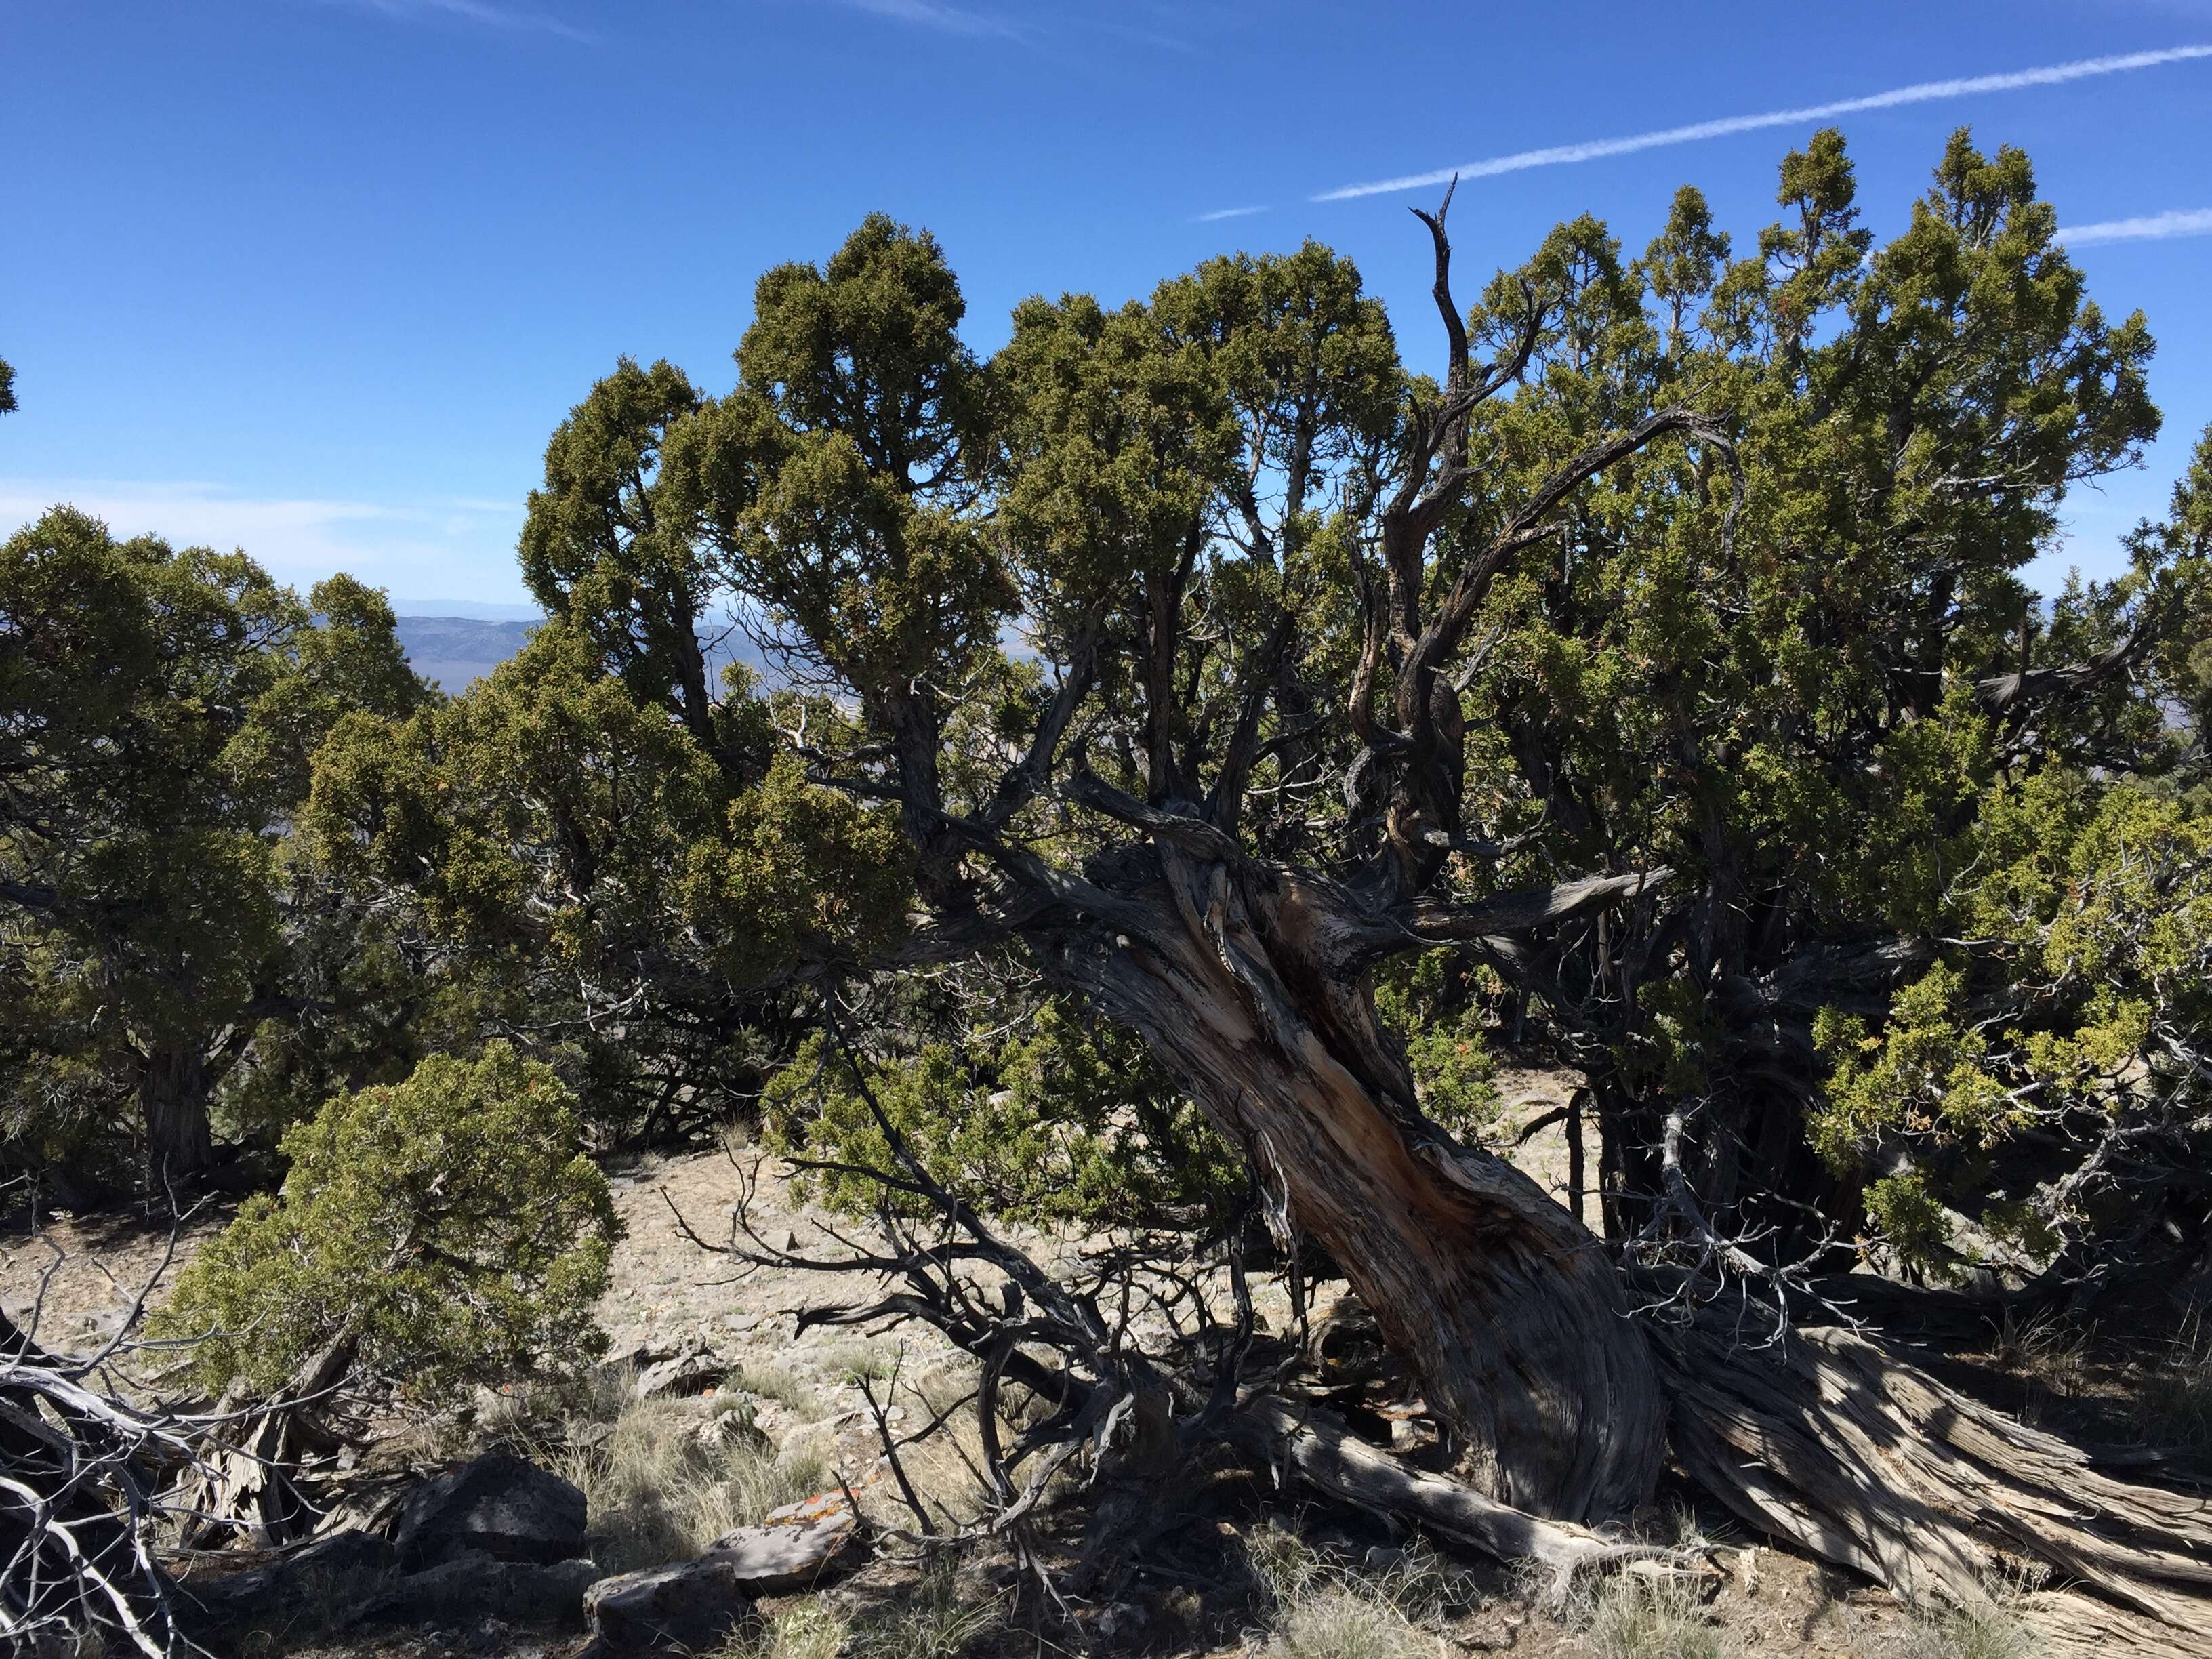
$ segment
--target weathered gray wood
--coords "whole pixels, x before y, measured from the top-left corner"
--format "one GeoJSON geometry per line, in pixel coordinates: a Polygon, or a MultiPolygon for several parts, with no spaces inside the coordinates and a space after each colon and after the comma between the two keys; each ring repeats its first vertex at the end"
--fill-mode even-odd
{"type": "Polygon", "coordinates": [[[1291,1474],[1315,1489],[1352,1507],[1413,1521],[1426,1531],[1455,1539],[1502,1562],[1535,1561],[1548,1568],[1560,1589],[1578,1572],[1621,1561],[1679,1555],[1680,1552],[1610,1540],[1576,1523],[1551,1521],[1492,1500],[1462,1482],[1413,1468],[1389,1454],[1356,1437],[1335,1416],[1269,1396],[1253,1399],[1225,1422],[1224,1432],[1258,1463],[1291,1474]]]}
{"type": "Polygon", "coordinates": [[[1316,878],[1206,861],[1168,843],[1156,848],[1158,879],[1121,899],[1110,935],[1039,934],[1031,944],[1055,980],[1132,1027],[1219,1128],[1248,1152],[1292,1224],[1337,1261],[1465,1451],[1462,1471],[1475,1487],[1511,1509],[1586,1523],[1621,1517],[1649,1498],[1660,1461],[1665,1411],[1645,1337],[1630,1318],[1627,1297],[1601,1243],[1528,1176],[1489,1152],[1457,1146],[1419,1114],[1403,1058],[1382,1031],[1364,981],[1340,971],[1372,928],[1346,894],[1316,878]]]}
{"type": "Polygon", "coordinates": [[[2046,1563],[2059,1589],[2029,1598],[2023,1616],[2052,1653],[2212,1655],[2212,1500],[2118,1480],[2098,1468],[2088,1452],[1956,1394],[1881,1343],[1844,1330],[1811,1329],[1778,1350],[1742,1349],[1717,1317],[1671,1332],[1660,1346],[1674,1408],[1674,1452],[1693,1479],[1751,1524],[1820,1558],[1865,1572],[1909,1601],[1985,1607],[1999,1549],[2046,1563]]]}

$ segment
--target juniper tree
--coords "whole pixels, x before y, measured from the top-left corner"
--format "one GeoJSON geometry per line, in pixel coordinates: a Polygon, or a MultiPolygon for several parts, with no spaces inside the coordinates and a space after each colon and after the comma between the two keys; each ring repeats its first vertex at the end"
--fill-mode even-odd
{"type": "Polygon", "coordinates": [[[339,967],[304,974],[294,948],[318,902],[288,852],[289,818],[307,795],[312,753],[346,709],[402,714],[428,695],[402,659],[383,596],[342,575],[318,584],[306,604],[243,555],[173,547],[152,537],[118,541],[98,520],[62,507],[0,545],[0,985],[9,1028],[5,1091],[11,1159],[66,1164],[131,1119],[152,1189],[197,1177],[212,1158],[210,1102],[267,1022],[336,1011],[327,990],[339,967]]]}
{"type": "MultiPolygon", "coordinates": [[[[1428,214],[1442,374],[1413,374],[1352,264],[1324,249],[1212,260],[1136,302],[1030,299],[988,362],[963,344],[959,288],[933,239],[873,216],[830,260],[763,276],[726,396],[624,363],[557,434],[523,540],[526,574],[643,763],[594,766],[592,787],[651,792],[711,775],[722,815],[668,845],[711,866],[767,832],[827,878],[740,885],[722,913],[653,886],[687,963],[737,952],[755,989],[1011,956],[1069,1006],[1134,1035],[1294,1224],[1341,1266],[1455,1436],[1462,1474],[1496,1500],[1567,1521],[1618,1516],[1649,1495],[1674,1399],[1677,1451],[1738,1509],[1911,1591],[1976,1592],[1960,1514],[2014,1498],[1892,1493],[1884,1449],[1940,1431],[1922,1395],[1883,1395],[1880,1352],[1834,1337],[1758,1370],[1693,1310],[1857,1223],[1865,1176],[1808,1132],[1821,1095],[1815,1018],[1872,1016],[1936,957],[1984,824],[2050,768],[2111,779],[2168,765],[2154,710],[2200,632],[2201,542],[2146,531],[2131,574],[2039,610],[2017,574],[2050,536],[2066,488],[2131,462],[2157,422],[2143,387],[2147,326],[2096,310],[2020,155],[1953,141],[1907,232],[1880,251],[1855,223],[1849,158],[1827,133],[1783,165],[1784,218],[1736,262],[1694,194],[1637,262],[1592,221],[1572,222],[1462,310],[1443,208],[1428,214]],[[1590,1073],[1601,1138],[1607,1248],[1522,1173],[1432,1116],[1404,1036],[1387,1023],[1445,951],[1524,994],[1534,1036],[1590,1073]],[[794,689],[703,692],[690,638],[725,614],[757,632],[794,689]],[[1689,1335],[1631,1316],[1670,1296],[1689,1335]],[[1750,1449],[1787,1433],[1793,1459],[1774,1474],[1750,1449]]],[[[417,860],[428,888],[520,855],[522,892],[596,941],[628,887],[599,888],[555,792],[501,787],[520,832],[482,837],[430,789],[332,788],[330,842],[417,860]]]]}

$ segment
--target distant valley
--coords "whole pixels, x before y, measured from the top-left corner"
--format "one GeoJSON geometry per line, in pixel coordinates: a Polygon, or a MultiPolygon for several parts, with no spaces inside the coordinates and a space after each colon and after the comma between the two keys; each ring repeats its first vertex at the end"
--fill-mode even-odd
{"type": "Polygon", "coordinates": [[[538,623],[536,620],[494,620],[443,616],[401,616],[397,618],[396,635],[415,672],[450,694],[458,693],[520,650],[538,623]]]}
{"type": "MultiPolygon", "coordinates": [[[[520,650],[543,619],[537,617],[485,617],[446,615],[400,615],[396,617],[396,635],[413,669],[450,695],[459,693],[520,650]]],[[[711,676],[719,677],[722,665],[735,658],[761,671],[764,665],[759,652],[740,635],[729,631],[706,650],[711,676]]]]}

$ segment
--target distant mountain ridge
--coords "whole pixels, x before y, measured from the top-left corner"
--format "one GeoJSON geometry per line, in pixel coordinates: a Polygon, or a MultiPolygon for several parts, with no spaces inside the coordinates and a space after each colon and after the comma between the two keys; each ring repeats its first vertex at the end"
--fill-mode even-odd
{"type": "Polygon", "coordinates": [[[449,599],[392,597],[389,601],[397,615],[439,619],[537,622],[542,619],[544,612],[536,604],[449,599]]]}
{"type": "MultiPolygon", "coordinates": [[[[458,694],[520,650],[544,619],[534,615],[528,619],[404,614],[395,617],[396,635],[413,670],[449,694],[458,694]]],[[[741,635],[732,633],[707,651],[710,676],[718,678],[722,666],[731,659],[744,660],[757,672],[764,667],[758,651],[741,635]]]]}
{"type": "Polygon", "coordinates": [[[449,693],[458,693],[521,649],[539,620],[498,620],[447,616],[402,615],[396,618],[395,634],[414,671],[449,693]]]}

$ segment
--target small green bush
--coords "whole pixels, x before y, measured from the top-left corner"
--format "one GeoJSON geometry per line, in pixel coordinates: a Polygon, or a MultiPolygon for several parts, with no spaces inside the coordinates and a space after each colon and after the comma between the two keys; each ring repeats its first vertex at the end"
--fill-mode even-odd
{"type": "MultiPolygon", "coordinates": [[[[933,1042],[896,1064],[872,1069],[867,1089],[915,1156],[949,1191],[986,1213],[1019,1220],[1202,1226],[1232,1213],[1245,1188],[1237,1156],[1159,1072],[1134,1038],[1049,1001],[1030,1013],[1013,1035],[993,1042],[933,1042]]],[[[865,1213],[883,1201],[911,1214],[927,1211],[927,1200],[887,1188],[860,1170],[900,1171],[850,1065],[815,1037],[769,1085],[763,1101],[763,1142],[771,1152],[842,1167],[811,1171],[801,1187],[832,1208],[865,1213]]]]}
{"type": "Polygon", "coordinates": [[[611,1245],[620,1231],[603,1175],[579,1150],[582,1135],[574,1098],[550,1069],[494,1042],[474,1061],[441,1056],[424,1060],[404,1082],[336,1097],[281,1143],[291,1167],[279,1194],[255,1196],[183,1274],[157,1328],[168,1338],[198,1339],[197,1373],[210,1391],[240,1381],[264,1394],[278,1390],[304,1360],[348,1334],[357,1342],[356,1367],[430,1396],[534,1369],[541,1355],[573,1362],[596,1357],[605,1346],[590,1310],[606,1284],[611,1245]]]}

